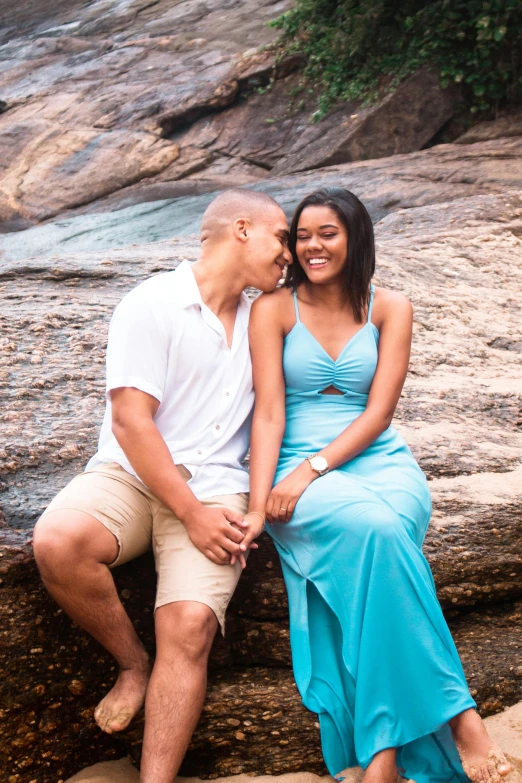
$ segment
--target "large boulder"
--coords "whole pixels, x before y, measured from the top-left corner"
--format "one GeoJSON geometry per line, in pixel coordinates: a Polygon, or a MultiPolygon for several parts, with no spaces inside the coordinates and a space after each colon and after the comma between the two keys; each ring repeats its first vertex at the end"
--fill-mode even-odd
{"type": "Polygon", "coordinates": [[[377,158],[419,150],[426,146],[441,128],[454,114],[458,97],[457,91],[451,88],[441,89],[439,75],[431,71],[423,69],[403,81],[398,87],[375,106],[363,108],[355,103],[332,112],[326,120],[306,128],[305,132],[299,135],[292,146],[273,168],[273,175],[286,174],[295,171],[309,170],[353,161],[377,158]]]}
{"type": "Polygon", "coordinates": [[[478,123],[470,128],[456,139],[454,143],[463,144],[469,144],[507,137],[519,136],[522,135],[522,109],[516,108],[499,115],[495,120],[483,121],[478,123]]]}
{"type": "MultiPolygon", "coordinates": [[[[522,588],[520,464],[522,451],[518,420],[522,385],[519,356],[522,337],[518,306],[521,284],[522,195],[521,191],[464,198],[391,214],[377,224],[378,284],[404,291],[415,305],[415,335],[411,369],[395,420],[430,479],[435,511],[425,548],[474,693],[484,715],[522,699],[522,683],[518,651],[522,588]]],[[[18,783],[52,783],[101,758],[114,758],[127,752],[139,756],[141,721],[119,739],[100,734],[92,721],[92,709],[116,676],[114,662],[55,606],[41,587],[30,550],[31,527],[53,494],[84,465],[95,446],[103,409],[104,348],[109,315],[121,296],[143,278],[173,267],[182,257],[197,257],[197,237],[184,237],[150,244],[82,254],[57,253],[53,256],[0,264],[1,319],[0,382],[8,392],[0,416],[4,441],[0,459],[4,514],[1,569],[4,634],[0,655],[4,672],[2,725],[3,737],[1,775],[18,783]]],[[[266,536],[248,566],[229,610],[227,638],[217,640],[213,653],[211,683],[204,713],[186,760],[185,771],[209,776],[239,772],[274,773],[302,769],[322,771],[316,717],[302,709],[290,672],[286,596],[277,556],[266,536]]],[[[117,580],[124,601],[149,649],[153,651],[152,609],[155,573],[148,557],[119,569],[117,580]]]]}
{"type": "Polygon", "coordinates": [[[16,9],[0,8],[0,55],[3,63],[0,75],[0,231],[16,231],[88,204],[98,208],[100,199],[121,200],[147,200],[213,191],[221,187],[248,183],[268,175],[414,151],[425,147],[454,114],[457,97],[455,89],[441,89],[437,74],[421,69],[370,109],[357,103],[344,104],[318,125],[311,119],[317,98],[301,87],[300,58],[295,55],[279,61],[272,45],[278,32],[265,24],[290,6],[290,0],[265,3],[187,0],[182,3],[171,0],[71,4],[67,6],[23,1],[16,9]]]}
{"type": "MultiPolygon", "coordinates": [[[[340,185],[352,191],[364,201],[375,222],[399,210],[451,201],[461,198],[522,188],[522,137],[497,140],[465,146],[446,144],[406,155],[395,155],[373,161],[355,162],[263,181],[248,185],[274,196],[290,217],[296,205],[306,194],[319,187],[340,185]]],[[[0,237],[0,260],[23,260],[33,256],[57,256],[101,251],[131,243],[147,244],[161,239],[187,237],[198,230],[202,214],[214,194],[192,196],[189,185],[198,182],[191,176],[176,183],[175,198],[148,203],[135,203],[159,195],[170,195],[165,182],[125,188],[100,202],[75,211],[75,216],[0,237]],[[109,211],[99,213],[102,206],[109,211]]],[[[219,187],[229,187],[225,177],[219,187]]]]}
{"type": "MultiPolygon", "coordinates": [[[[251,0],[241,3],[162,0],[153,4],[137,1],[123,4],[111,0],[107,3],[62,5],[22,2],[16,10],[0,8],[0,49],[3,66],[0,76],[0,169],[4,169],[0,185],[0,230],[16,230],[72,207],[92,202],[109,193],[162,172],[178,157],[179,147],[167,138],[200,118],[232,105],[242,93],[251,91],[273,67],[241,56],[272,40],[277,33],[264,24],[288,7],[288,0],[259,5],[251,0]],[[154,158],[147,167],[143,157],[154,158]]],[[[169,177],[174,181],[211,161],[195,148],[170,170],[169,177]]]]}
{"type": "Polygon", "coordinates": [[[0,222],[6,225],[22,225],[24,220],[39,221],[53,216],[67,208],[95,200],[131,184],[158,173],[179,157],[179,148],[176,144],[143,132],[120,130],[110,132],[93,129],[77,129],[65,130],[59,125],[50,125],[28,143],[5,173],[1,186],[6,198],[0,202],[0,222]]]}

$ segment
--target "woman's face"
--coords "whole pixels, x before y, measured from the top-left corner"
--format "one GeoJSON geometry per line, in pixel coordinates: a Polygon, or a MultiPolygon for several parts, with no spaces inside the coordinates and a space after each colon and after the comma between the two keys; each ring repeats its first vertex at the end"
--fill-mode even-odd
{"type": "Polygon", "coordinates": [[[296,245],[296,251],[298,259],[310,282],[316,284],[329,284],[339,278],[346,263],[348,247],[348,237],[346,229],[335,212],[331,208],[324,206],[308,206],[302,211],[298,223],[296,245]]]}

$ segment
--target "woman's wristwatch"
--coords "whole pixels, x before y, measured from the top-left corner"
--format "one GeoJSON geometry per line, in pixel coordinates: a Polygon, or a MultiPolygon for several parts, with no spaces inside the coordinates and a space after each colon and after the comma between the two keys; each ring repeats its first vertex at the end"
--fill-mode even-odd
{"type": "Polygon", "coordinates": [[[329,466],[327,461],[324,457],[317,454],[313,454],[306,458],[309,463],[311,468],[315,472],[320,476],[326,474],[329,470],[329,466]]]}

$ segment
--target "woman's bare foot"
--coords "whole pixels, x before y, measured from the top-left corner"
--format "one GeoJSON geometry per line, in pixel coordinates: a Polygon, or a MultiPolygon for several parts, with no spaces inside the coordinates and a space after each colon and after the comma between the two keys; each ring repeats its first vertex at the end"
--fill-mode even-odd
{"type": "Polygon", "coordinates": [[[474,709],[469,709],[458,715],[449,722],[461,759],[464,771],[473,783],[501,783],[514,770],[502,751],[494,744],[489,736],[482,720],[474,709]]]}
{"type": "Polygon", "coordinates": [[[366,770],[362,783],[397,783],[398,775],[396,764],[396,751],[393,747],[380,752],[375,755],[366,770]]]}
{"type": "Polygon", "coordinates": [[[152,662],[148,659],[142,664],[132,669],[122,669],[114,686],[98,705],[94,713],[94,717],[99,727],[104,731],[110,734],[125,729],[143,705],[146,691],[152,668],[152,662]]]}

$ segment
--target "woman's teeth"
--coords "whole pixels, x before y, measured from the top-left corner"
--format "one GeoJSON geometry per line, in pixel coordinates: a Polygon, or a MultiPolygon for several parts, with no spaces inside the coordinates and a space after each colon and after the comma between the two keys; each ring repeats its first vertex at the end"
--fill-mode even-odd
{"type": "Polygon", "coordinates": [[[308,260],[308,264],[311,266],[317,266],[324,265],[327,263],[327,259],[323,258],[314,258],[308,260]]]}

